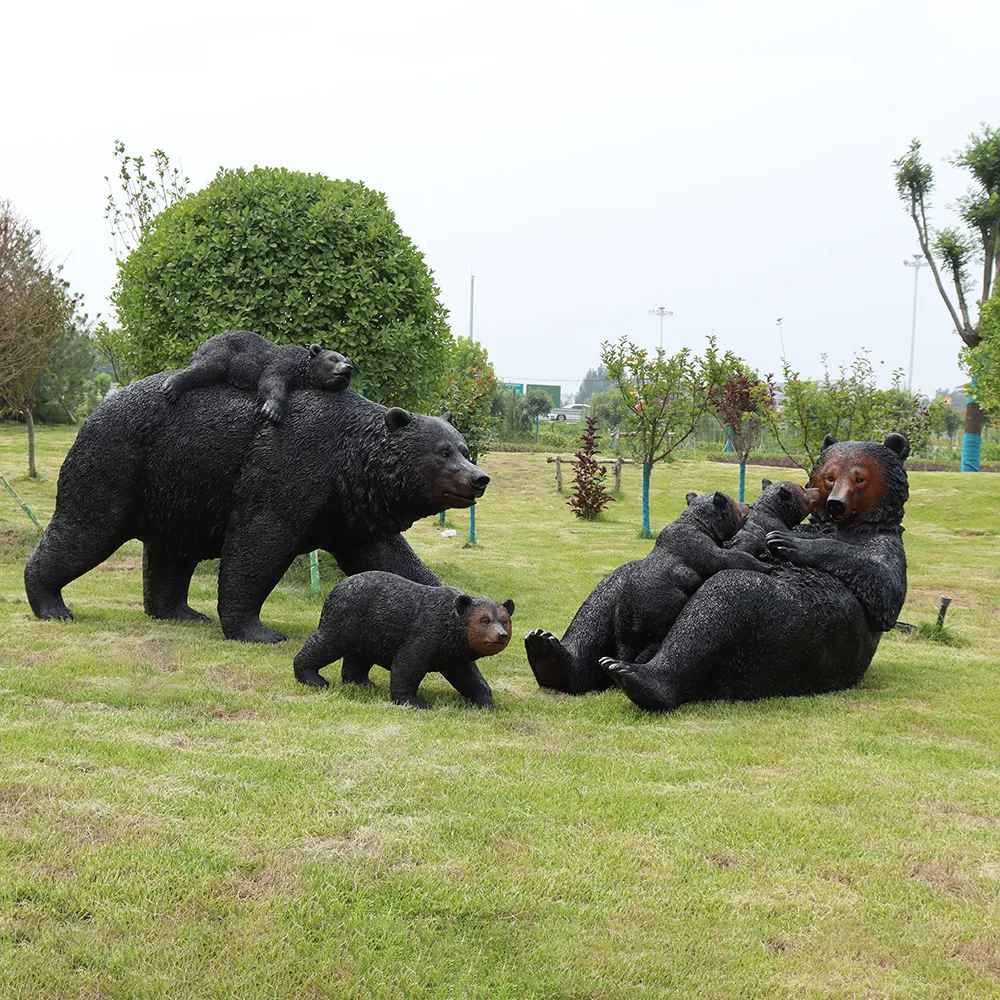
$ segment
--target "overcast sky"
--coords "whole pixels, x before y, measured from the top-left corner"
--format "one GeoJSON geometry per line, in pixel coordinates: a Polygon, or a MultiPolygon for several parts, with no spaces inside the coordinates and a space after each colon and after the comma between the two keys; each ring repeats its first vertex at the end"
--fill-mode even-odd
{"type": "MultiPolygon", "coordinates": [[[[702,346],[709,331],[765,373],[781,365],[776,317],[783,317],[785,350],[792,367],[817,376],[824,351],[836,367],[865,346],[888,369],[908,365],[914,274],[901,263],[920,248],[894,190],[892,163],[918,135],[938,175],[933,216],[943,224],[966,181],[944,161],[982,121],[1000,125],[1000,4],[985,2],[706,2],[594,3],[560,0],[484,4],[446,0],[219,5],[183,0],[172,3],[19,4],[3,13],[6,94],[0,149],[0,193],[33,222],[93,312],[107,313],[115,266],[103,212],[116,137],[136,154],[163,147],[199,188],[221,167],[279,166],[357,180],[384,192],[400,223],[434,269],[455,333],[469,332],[469,270],[476,274],[475,333],[506,380],[563,382],[568,392],[599,359],[601,341],[624,336],[651,348],[659,342],[659,320],[648,310],[666,305],[665,347],[702,346]]],[[[958,340],[926,270],[920,274],[914,385],[925,392],[959,383],[958,340]]]]}

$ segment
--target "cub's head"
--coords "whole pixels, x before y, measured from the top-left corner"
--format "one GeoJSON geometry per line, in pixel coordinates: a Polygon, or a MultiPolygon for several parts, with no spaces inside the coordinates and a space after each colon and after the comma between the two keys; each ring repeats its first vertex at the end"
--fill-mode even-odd
{"type": "Polygon", "coordinates": [[[320,345],[312,344],[308,349],[311,381],[315,387],[336,391],[341,391],[347,388],[353,374],[357,373],[358,369],[347,357],[335,351],[323,349],[320,345]]]}
{"type": "Polygon", "coordinates": [[[773,483],[765,477],[762,481],[762,491],[751,506],[751,516],[757,511],[779,518],[788,528],[798,524],[814,509],[820,498],[820,491],[813,487],[804,488],[796,483],[789,481],[773,483]]]}
{"type": "Polygon", "coordinates": [[[688,507],[681,517],[697,524],[703,530],[721,544],[734,536],[744,524],[749,513],[748,504],[738,502],[728,495],[720,491],[714,493],[701,495],[690,491],[686,496],[688,507]]]}
{"type": "Polygon", "coordinates": [[[462,594],[456,600],[456,611],[465,623],[467,640],[474,658],[479,658],[494,655],[506,648],[510,639],[510,624],[514,609],[514,602],[509,599],[501,603],[489,599],[473,597],[462,594]]]}
{"type": "Polygon", "coordinates": [[[872,441],[837,442],[833,435],[826,436],[818,459],[810,476],[809,485],[819,490],[820,498],[813,516],[814,520],[831,521],[841,526],[859,523],[888,525],[901,523],[905,503],[908,498],[908,483],[903,463],[909,452],[909,444],[904,435],[893,433],[882,444],[872,441]]]}

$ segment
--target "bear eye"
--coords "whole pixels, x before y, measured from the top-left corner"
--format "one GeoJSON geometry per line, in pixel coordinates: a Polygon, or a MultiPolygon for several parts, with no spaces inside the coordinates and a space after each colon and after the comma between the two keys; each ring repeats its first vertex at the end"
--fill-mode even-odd
{"type": "Polygon", "coordinates": [[[450,457],[451,451],[449,447],[445,446],[440,451],[440,456],[444,458],[450,457]]]}
{"type": "Polygon", "coordinates": [[[865,481],[863,476],[859,475],[857,475],[855,480],[857,484],[861,484],[865,481]]]}
{"type": "Polygon", "coordinates": [[[491,623],[491,619],[487,617],[483,617],[481,620],[481,625],[485,626],[489,626],[491,623]]]}
{"type": "Polygon", "coordinates": [[[828,474],[826,478],[827,482],[831,483],[835,482],[835,478],[837,478],[832,474],[828,474]]]}

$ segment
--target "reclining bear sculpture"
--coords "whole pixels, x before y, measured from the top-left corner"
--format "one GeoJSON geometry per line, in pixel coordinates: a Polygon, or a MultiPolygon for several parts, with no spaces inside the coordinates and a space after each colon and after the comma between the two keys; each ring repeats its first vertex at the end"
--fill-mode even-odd
{"type": "Polygon", "coordinates": [[[168,373],[159,373],[123,389],[104,401],[83,425],[61,468],[55,513],[25,569],[25,586],[33,613],[43,619],[72,617],[61,596],[62,588],[109,557],[126,540],[137,538],[144,542],[143,587],[145,612],[154,618],[202,620],[206,617],[188,606],[188,586],[198,561],[220,557],[218,608],[225,637],[250,642],[276,642],[287,638],[260,623],[261,606],[297,554],[321,548],[330,552],[347,575],[379,568],[431,586],[440,581],[417,557],[401,534],[416,520],[445,509],[471,507],[484,492],[490,478],[470,461],[465,441],[448,420],[381,406],[350,390],[297,389],[289,394],[284,419],[278,427],[262,418],[255,395],[223,384],[187,392],[171,404],[161,390],[168,373]]]}
{"type": "Polygon", "coordinates": [[[625,662],[608,654],[609,626],[623,586],[622,566],[607,576],[584,602],[562,640],[538,629],[524,638],[529,661],[540,685],[576,695],[617,684],[640,708],[664,712],[694,700],[751,700],[765,697],[814,694],[851,687],[863,678],[884,632],[893,627],[906,597],[906,566],[901,523],[909,490],[903,462],[910,451],[906,437],[893,433],[881,444],[869,441],[838,442],[828,434],[810,477],[809,487],[820,492],[812,524],[767,533],[765,543],[776,566],[770,575],[731,568],[712,575],[690,598],[657,651],[645,662],[625,662]]]}

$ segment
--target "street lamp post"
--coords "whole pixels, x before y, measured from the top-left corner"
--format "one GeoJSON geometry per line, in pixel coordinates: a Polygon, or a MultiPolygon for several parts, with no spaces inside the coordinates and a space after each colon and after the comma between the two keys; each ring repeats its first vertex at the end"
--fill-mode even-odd
{"type": "Polygon", "coordinates": [[[903,260],[904,265],[914,269],[914,290],[911,333],[911,342],[907,388],[908,392],[912,392],[912,385],[914,361],[915,333],[917,310],[917,299],[919,270],[923,267],[929,266],[929,263],[922,254],[913,254],[913,260],[903,260]]]}
{"type": "Polygon", "coordinates": [[[662,351],[663,344],[663,321],[664,317],[673,315],[672,311],[669,310],[662,306],[649,310],[650,315],[660,316],[660,339],[659,346],[662,351]]]}

